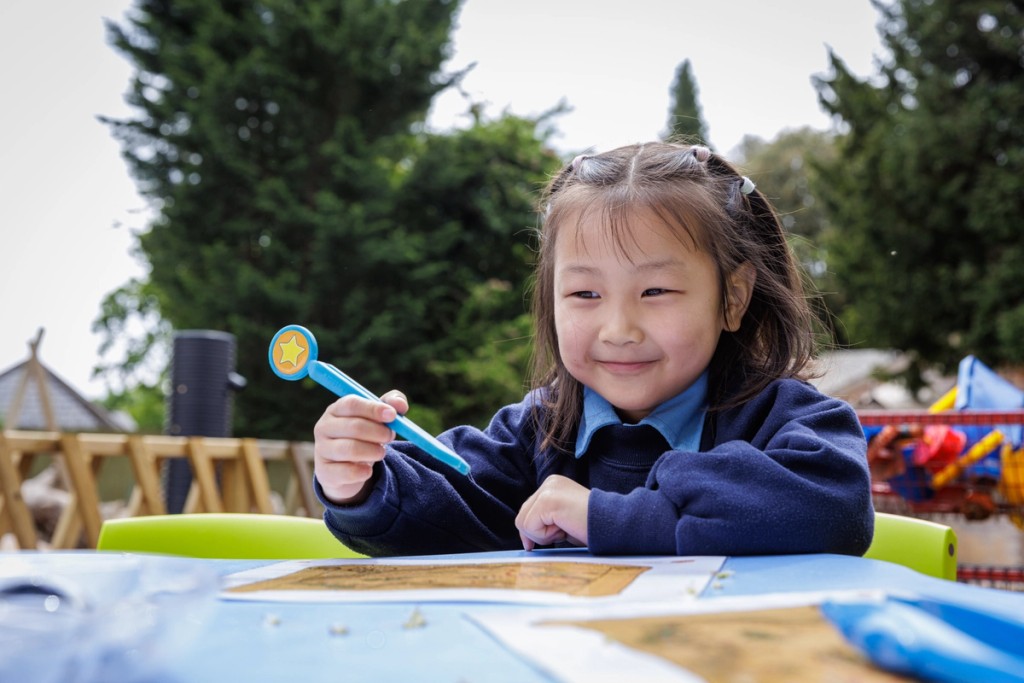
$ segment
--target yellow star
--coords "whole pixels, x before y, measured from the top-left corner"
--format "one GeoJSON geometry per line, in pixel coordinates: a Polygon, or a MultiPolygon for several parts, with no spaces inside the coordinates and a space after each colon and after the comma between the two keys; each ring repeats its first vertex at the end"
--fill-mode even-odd
{"type": "Polygon", "coordinates": [[[280,364],[290,363],[293,366],[298,366],[299,357],[307,350],[296,341],[301,336],[296,333],[291,336],[288,340],[279,344],[281,351],[280,364]]]}

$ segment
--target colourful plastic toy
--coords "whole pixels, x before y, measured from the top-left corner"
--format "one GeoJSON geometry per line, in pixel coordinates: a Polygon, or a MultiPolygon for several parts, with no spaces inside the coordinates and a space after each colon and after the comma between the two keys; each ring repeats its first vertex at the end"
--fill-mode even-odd
{"type": "Polygon", "coordinates": [[[1011,520],[1019,529],[1024,530],[1024,448],[1015,450],[1005,445],[1002,455],[1002,475],[998,486],[999,490],[1011,506],[1009,514],[1011,520]]]}
{"type": "Polygon", "coordinates": [[[907,504],[912,512],[958,513],[970,520],[983,520],[998,512],[1007,512],[1015,525],[1024,527],[1024,392],[969,355],[960,362],[956,385],[926,411],[888,412],[882,419],[861,414],[868,440],[868,459],[871,472],[873,493],[878,497],[894,495],[907,504]]]}
{"type": "MultiPolygon", "coordinates": [[[[277,332],[270,343],[268,354],[271,367],[276,375],[290,381],[300,380],[307,376],[339,396],[354,394],[377,402],[381,399],[334,366],[317,360],[318,348],[315,338],[310,331],[300,325],[288,325],[277,332]]],[[[470,467],[466,461],[406,417],[401,415],[387,425],[397,434],[415,444],[431,456],[465,475],[469,475],[470,467]]]]}

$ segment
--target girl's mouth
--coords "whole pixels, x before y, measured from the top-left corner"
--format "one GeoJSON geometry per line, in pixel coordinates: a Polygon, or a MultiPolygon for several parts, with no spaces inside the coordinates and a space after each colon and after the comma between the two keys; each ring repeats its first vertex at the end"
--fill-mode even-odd
{"type": "Polygon", "coordinates": [[[599,365],[611,374],[633,374],[648,369],[653,363],[653,361],[598,361],[599,365]]]}

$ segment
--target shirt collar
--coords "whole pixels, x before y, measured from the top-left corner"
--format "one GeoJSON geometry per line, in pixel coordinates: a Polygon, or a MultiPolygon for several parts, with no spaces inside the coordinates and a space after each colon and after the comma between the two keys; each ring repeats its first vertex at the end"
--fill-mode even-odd
{"type": "MultiPolygon", "coordinates": [[[[707,372],[705,372],[687,389],[661,404],[638,424],[651,425],[663,436],[672,449],[695,451],[699,448],[706,408],[707,372]]],[[[602,396],[588,387],[584,387],[583,411],[577,436],[575,454],[578,459],[586,452],[595,433],[604,426],[623,424],[613,406],[602,396]]]]}

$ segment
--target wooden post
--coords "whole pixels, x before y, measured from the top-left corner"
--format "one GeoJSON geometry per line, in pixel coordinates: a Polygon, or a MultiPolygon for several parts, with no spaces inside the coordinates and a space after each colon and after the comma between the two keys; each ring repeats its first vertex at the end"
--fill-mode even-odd
{"type": "Polygon", "coordinates": [[[93,475],[89,456],[85,454],[76,435],[72,434],[62,434],[61,441],[64,458],[72,482],[73,490],[76,494],[78,509],[80,513],[81,521],[85,528],[87,542],[92,549],[96,547],[102,522],[100,517],[99,498],[95,479],[93,475]]]}
{"type": "Polygon", "coordinates": [[[161,515],[166,514],[166,509],[161,491],[159,469],[156,456],[152,453],[143,437],[139,435],[133,435],[128,437],[128,449],[132,468],[136,481],[136,486],[132,493],[133,503],[138,499],[140,509],[151,515],[161,515]]]}
{"type": "Polygon", "coordinates": [[[296,486],[307,517],[317,517],[321,507],[314,492],[312,479],[313,477],[310,464],[314,460],[309,443],[302,443],[290,442],[288,448],[288,452],[293,472],[290,485],[296,486]]]}
{"type": "Polygon", "coordinates": [[[265,464],[261,455],[258,443],[255,439],[247,438],[241,440],[241,459],[244,464],[244,469],[246,473],[246,479],[252,498],[253,504],[260,513],[269,514],[274,512],[271,504],[270,487],[265,464]]]}
{"type": "Polygon", "coordinates": [[[187,448],[188,458],[192,468],[193,478],[199,489],[200,504],[204,512],[224,512],[218,488],[214,466],[204,447],[203,437],[189,437],[187,448]]]}
{"type": "Polygon", "coordinates": [[[14,461],[14,450],[4,433],[0,432],[0,486],[3,492],[3,510],[9,520],[16,538],[21,549],[36,549],[38,541],[32,516],[25,503],[21,491],[22,479],[19,475],[18,467],[14,461]]]}

